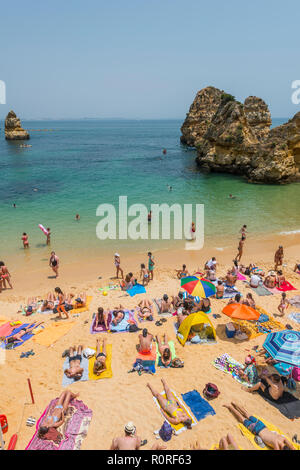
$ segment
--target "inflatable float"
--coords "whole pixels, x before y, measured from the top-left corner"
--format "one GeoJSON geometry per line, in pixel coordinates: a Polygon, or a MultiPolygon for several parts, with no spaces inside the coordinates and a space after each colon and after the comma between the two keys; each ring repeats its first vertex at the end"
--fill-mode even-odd
{"type": "Polygon", "coordinates": [[[46,228],[41,224],[38,225],[38,226],[47,237],[48,233],[48,232],[46,228]]]}

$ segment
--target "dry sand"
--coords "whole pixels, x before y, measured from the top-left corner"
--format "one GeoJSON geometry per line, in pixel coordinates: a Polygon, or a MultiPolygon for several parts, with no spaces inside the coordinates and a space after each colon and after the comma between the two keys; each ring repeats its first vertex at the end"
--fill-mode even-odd
{"type": "MultiPolygon", "coordinates": [[[[154,335],[166,333],[175,343],[177,355],[185,364],[183,369],[158,370],[154,376],[147,375],[127,374],[136,357],[137,334],[105,334],[108,342],[112,344],[113,356],[112,360],[113,378],[96,381],[82,382],[71,385],[72,390],[80,393],[80,397],[93,411],[93,416],[87,437],[83,442],[82,449],[109,449],[113,437],[122,434],[125,422],[134,421],[140,436],[149,441],[145,448],[149,450],[156,441],[153,431],[161,426],[163,418],[154,404],[150,391],[145,386],[149,380],[158,390],[162,391],[161,378],[165,378],[170,386],[179,394],[195,389],[201,393],[207,381],[215,383],[221,392],[220,396],[211,403],[217,414],[199,422],[192,430],[173,437],[167,445],[168,449],[188,449],[197,439],[203,448],[209,448],[230,431],[243,449],[254,449],[248,440],[240,433],[235,420],[223,406],[234,400],[244,405],[251,414],[255,414],[275,424],[291,438],[296,432],[300,436],[300,422],[288,420],[260,397],[247,392],[229,376],[212,367],[211,361],[220,354],[227,352],[241,362],[256,344],[262,345],[265,335],[250,341],[241,342],[230,340],[225,336],[224,325],[230,320],[220,312],[227,301],[212,299],[212,313],[221,313],[221,318],[215,319],[210,315],[217,332],[217,345],[206,345],[182,346],[176,341],[172,318],[160,327],[148,322],[147,326],[154,335]]],[[[60,276],[57,280],[48,278],[51,273],[46,263],[37,270],[34,266],[25,273],[6,262],[13,276],[14,289],[3,291],[0,295],[0,315],[14,320],[26,318],[16,313],[21,305],[32,295],[44,296],[58,284],[65,292],[86,292],[94,297],[89,310],[77,317],[75,326],[51,347],[47,348],[36,343],[31,339],[22,346],[12,351],[7,351],[4,364],[0,364],[0,412],[7,415],[10,431],[4,436],[7,445],[12,434],[18,432],[17,449],[25,449],[35,430],[26,426],[26,419],[30,416],[39,417],[50,401],[62,392],[62,352],[71,345],[95,346],[96,338],[104,335],[90,335],[90,325],[93,313],[100,306],[111,308],[120,303],[127,307],[134,307],[144,295],[139,295],[132,298],[119,290],[109,292],[107,297],[102,296],[99,287],[107,285],[114,273],[111,256],[99,265],[96,259],[86,260],[82,263],[63,259],[60,276]],[[31,378],[36,404],[31,406],[27,382],[27,377],[31,378]],[[20,353],[32,348],[36,355],[20,359],[20,353]]],[[[164,252],[155,254],[156,264],[155,279],[147,288],[147,298],[161,297],[163,293],[174,294],[179,291],[179,282],[173,272],[185,261],[191,273],[203,264],[213,254],[219,260],[218,275],[225,274],[236,252],[235,244],[222,252],[209,247],[199,253],[191,252],[164,252]]],[[[273,257],[280,240],[276,238],[263,241],[247,240],[243,264],[253,262],[265,269],[273,269],[273,257]]],[[[290,282],[300,289],[300,276],[292,271],[295,262],[299,257],[299,235],[279,238],[285,249],[284,272],[290,282]]],[[[271,296],[259,297],[254,294],[255,302],[272,314],[276,313],[281,294],[271,296]]],[[[137,268],[144,258],[122,255],[122,263],[126,272],[131,270],[138,274],[137,268]]],[[[31,319],[45,321],[47,325],[53,323],[53,315],[33,315],[31,319]]],[[[245,294],[250,290],[239,280],[236,286],[245,294]]],[[[300,326],[283,317],[282,323],[291,323],[298,331],[300,326]]],[[[288,297],[299,294],[299,290],[288,293],[288,297]]],[[[300,397],[299,384],[296,395],[300,397]]]]}

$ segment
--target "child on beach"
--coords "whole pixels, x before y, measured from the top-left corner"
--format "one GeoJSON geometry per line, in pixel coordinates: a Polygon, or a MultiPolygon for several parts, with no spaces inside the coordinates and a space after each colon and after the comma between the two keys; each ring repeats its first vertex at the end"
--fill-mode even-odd
{"type": "Polygon", "coordinates": [[[142,281],[143,285],[148,285],[149,281],[149,272],[147,268],[146,269],[145,264],[142,263],[141,265],[140,278],[142,281]]]}
{"type": "Polygon", "coordinates": [[[148,266],[149,276],[149,280],[153,280],[153,274],[155,262],[154,263],[153,257],[151,252],[148,252],[148,266]]]}
{"type": "Polygon", "coordinates": [[[289,306],[290,304],[288,300],[285,292],[283,292],[281,298],[280,304],[278,306],[278,310],[280,313],[279,317],[280,316],[284,316],[285,312],[289,306]]]}
{"type": "Polygon", "coordinates": [[[121,274],[121,278],[124,279],[124,276],[122,268],[120,266],[120,255],[117,253],[115,253],[114,258],[114,262],[116,269],[116,276],[117,280],[119,276],[119,271],[121,274]]]}
{"type": "Polygon", "coordinates": [[[28,235],[24,232],[21,239],[22,239],[23,243],[23,245],[24,249],[29,248],[29,246],[28,235]]]}

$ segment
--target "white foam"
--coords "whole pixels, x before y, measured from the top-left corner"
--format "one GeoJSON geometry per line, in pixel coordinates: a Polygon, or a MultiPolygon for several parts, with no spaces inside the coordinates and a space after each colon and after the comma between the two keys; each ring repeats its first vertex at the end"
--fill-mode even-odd
{"type": "Polygon", "coordinates": [[[291,235],[295,234],[300,233],[300,230],[295,230],[291,231],[283,231],[278,234],[282,235],[291,235]]]}

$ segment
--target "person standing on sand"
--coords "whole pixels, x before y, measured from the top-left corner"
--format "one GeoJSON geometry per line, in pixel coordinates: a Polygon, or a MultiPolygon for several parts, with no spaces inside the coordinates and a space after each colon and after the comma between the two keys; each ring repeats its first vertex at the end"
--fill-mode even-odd
{"type": "Polygon", "coordinates": [[[124,279],[124,276],[122,268],[120,266],[120,255],[117,253],[115,253],[114,258],[114,262],[116,269],[116,276],[117,280],[119,276],[119,271],[121,274],[121,278],[124,279]]]}
{"type": "Polygon", "coordinates": [[[49,261],[49,265],[52,269],[55,274],[56,274],[56,278],[58,277],[59,259],[57,255],[56,255],[54,251],[52,252],[51,253],[50,259],[49,261]]]}
{"type": "Polygon", "coordinates": [[[47,236],[46,243],[48,245],[50,245],[50,241],[51,231],[49,227],[47,229],[47,233],[48,231],[46,238],[47,236]]]}
{"type": "Polygon", "coordinates": [[[23,245],[24,249],[25,249],[29,248],[29,244],[28,237],[27,233],[24,232],[21,239],[22,239],[23,243],[23,245]]]}
{"type": "Polygon", "coordinates": [[[236,256],[235,260],[239,262],[240,262],[241,258],[243,254],[244,243],[246,238],[243,234],[242,237],[239,242],[238,249],[238,254],[236,256]]]}
{"type": "Polygon", "coordinates": [[[245,237],[246,239],[246,234],[248,233],[247,230],[247,225],[244,224],[241,228],[240,231],[241,235],[245,237]]]}
{"type": "Polygon", "coordinates": [[[148,252],[148,266],[149,276],[150,276],[149,280],[153,280],[153,274],[155,262],[154,263],[153,257],[151,252],[148,252]]]}
{"type": "Polygon", "coordinates": [[[283,252],[283,246],[280,245],[275,253],[274,258],[275,270],[276,272],[279,265],[282,266],[283,262],[284,253],[283,252]]]}
{"type": "Polygon", "coordinates": [[[6,289],[6,280],[9,285],[11,289],[13,288],[10,280],[11,276],[10,271],[9,273],[8,269],[3,261],[0,261],[0,276],[3,286],[4,289],[6,289]]]}

